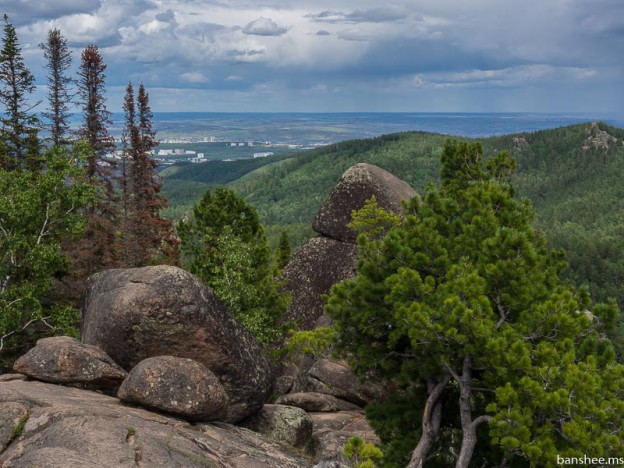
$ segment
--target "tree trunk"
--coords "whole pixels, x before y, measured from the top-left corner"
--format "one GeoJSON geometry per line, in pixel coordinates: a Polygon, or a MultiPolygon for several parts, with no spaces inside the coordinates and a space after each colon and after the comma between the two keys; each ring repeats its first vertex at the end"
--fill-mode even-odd
{"type": "Polygon", "coordinates": [[[462,429],[462,442],[460,452],[456,464],[456,468],[466,468],[469,466],[477,440],[477,435],[476,430],[478,425],[491,419],[491,416],[485,415],[480,416],[472,421],[471,406],[472,391],[471,382],[471,378],[472,365],[470,356],[466,356],[463,361],[461,377],[453,371],[449,370],[458,384],[460,391],[460,399],[459,403],[460,409],[460,417],[462,429]]]}
{"type": "Polygon", "coordinates": [[[422,421],[422,434],[417,446],[413,452],[412,456],[407,468],[422,468],[425,458],[436,440],[438,435],[441,423],[441,412],[442,406],[439,400],[451,377],[450,375],[446,375],[437,383],[431,379],[427,381],[429,394],[423,414],[422,421]]]}

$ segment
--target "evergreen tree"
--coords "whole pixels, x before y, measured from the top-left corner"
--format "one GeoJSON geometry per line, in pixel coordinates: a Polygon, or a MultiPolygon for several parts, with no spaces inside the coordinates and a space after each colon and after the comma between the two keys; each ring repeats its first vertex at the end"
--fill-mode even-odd
{"type": "Polygon", "coordinates": [[[122,244],[124,264],[133,267],[144,266],[157,256],[166,261],[177,263],[177,243],[174,239],[170,222],[160,217],[160,211],[166,207],[166,201],[160,193],[161,188],[156,171],[157,164],[151,157],[154,148],[157,144],[151,122],[153,116],[149,104],[149,97],[143,85],[140,85],[135,106],[134,87],[129,83],[124,101],[125,123],[123,142],[124,154],[122,161],[122,205],[124,209],[124,226],[122,244]]]}
{"type": "Polygon", "coordinates": [[[49,30],[46,42],[39,45],[43,51],[46,63],[48,86],[48,109],[43,114],[49,121],[49,127],[52,142],[56,145],[67,144],[68,140],[70,115],[69,106],[73,98],[69,88],[72,82],[71,78],[67,74],[72,62],[71,52],[68,47],[66,38],[63,37],[59,29],[54,28],[49,30]]]}
{"type": "Polygon", "coordinates": [[[252,332],[262,345],[268,345],[278,340],[282,333],[279,320],[285,313],[288,303],[287,295],[280,293],[271,268],[269,245],[255,210],[231,190],[219,186],[214,192],[208,190],[194,208],[192,217],[177,224],[181,242],[181,264],[212,288],[247,329],[252,332]]]}
{"type": "Polygon", "coordinates": [[[87,176],[112,187],[112,177],[114,166],[113,162],[104,157],[116,147],[114,141],[107,131],[112,122],[110,118],[111,113],[106,109],[105,86],[105,74],[106,66],[97,46],[90,44],[82,52],[77,85],[80,102],[83,112],[83,124],[79,131],[79,136],[88,142],[92,149],[92,154],[88,157],[86,169],[87,176]]]}
{"type": "Polygon", "coordinates": [[[0,161],[3,169],[13,170],[17,169],[38,168],[41,163],[39,152],[39,143],[37,135],[39,122],[31,112],[36,105],[31,106],[28,102],[28,97],[35,89],[35,78],[25,66],[16,32],[5,13],[4,18],[4,32],[0,54],[0,101],[5,106],[4,116],[1,120],[2,124],[1,135],[4,156],[0,161]]]}
{"type": "MultiPolygon", "coordinates": [[[[374,373],[397,384],[404,391],[388,400],[388,408],[404,408],[395,420],[400,421],[408,407],[418,416],[419,440],[412,440],[413,453],[401,461],[415,468],[429,460],[442,466],[497,465],[502,463],[538,466],[556,466],[556,456],[619,456],[623,455],[624,367],[615,364],[612,344],[603,336],[604,326],[618,313],[615,305],[596,305],[589,314],[589,295],[583,290],[575,290],[559,278],[564,266],[562,253],[547,250],[543,235],[531,226],[533,215],[529,202],[516,200],[508,179],[515,164],[502,151],[484,167],[480,145],[449,142],[444,146],[441,189],[430,187],[424,199],[414,198],[408,204],[404,221],[379,241],[359,237],[360,260],[357,277],[333,288],[326,308],[337,327],[337,348],[348,352],[355,371],[362,375],[374,373]]],[[[392,446],[406,448],[403,437],[408,432],[386,418],[384,433],[404,442],[392,446]]],[[[374,415],[379,418],[385,404],[378,404],[374,415]]]]}
{"type": "Polygon", "coordinates": [[[283,229],[280,235],[279,242],[277,247],[276,262],[278,269],[283,269],[286,265],[290,259],[291,255],[291,247],[287,229],[283,229]]]}
{"type": "Polygon", "coordinates": [[[366,200],[364,206],[359,210],[352,210],[352,222],[347,226],[359,235],[363,235],[369,240],[380,240],[394,227],[400,224],[400,217],[392,212],[386,210],[379,206],[374,194],[370,199],[366,200]]]}
{"type": "Polygon", "coordinates": [[[76,264],[73,270],[77,278],[78,288],[82,281],[92,274],[103,269],[120,266],[118,229],[119,213],[117,196],[115,192],[115,161],[106,157],[115,147],[114,139],[108,134],[108,127],[111,123],[110,114],[106,107],[105,90],[105,74],[106,66],[96,45],[89,45],[82,52],[77,85],[80,101],[83,111],[83,123],[78,132],[80,138],[86,142],[90,149],[85,166],[87,179],[96,188],[98,203],[87,212],[88,223],[85,236],[76,244],[68,247],[76,264]]]}

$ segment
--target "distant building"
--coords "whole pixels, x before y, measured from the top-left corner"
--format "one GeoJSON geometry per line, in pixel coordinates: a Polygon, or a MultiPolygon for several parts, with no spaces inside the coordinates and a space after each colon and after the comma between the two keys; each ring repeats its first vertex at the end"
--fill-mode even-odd
{"type": "Polygon", "coordinates": [[[253,154],[253,158],[258,158],[267,157],[275,154],[272,152],[258,152],[253,154]]]}

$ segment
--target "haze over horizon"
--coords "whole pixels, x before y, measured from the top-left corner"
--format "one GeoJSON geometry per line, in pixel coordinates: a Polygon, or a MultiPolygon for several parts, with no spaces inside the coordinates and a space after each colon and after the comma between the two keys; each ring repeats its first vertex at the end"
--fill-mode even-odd
{"type": "Polygon", "coordinates": [[[119,112],[127,80],[147,85],[155,112],[522,112],[622,114],[624,95],[621,83],[624,76],[624,2],[617,0],[475,0],[471,2],[456,0],[391,1],[387,4],[369,0],[261,0],[257,1],[139,0],[62,0],[46,3],[35,0],[0,0],[0,9],[16,27],[25,61],[37,78],[39,96],[45,96],[45,75],[42,52],[38,47],[51,27],[58,27],[69,41],[76,66],[82,49],[91,42],[99,46],[107,66],[107,93],[109,110],[119,112]]]}

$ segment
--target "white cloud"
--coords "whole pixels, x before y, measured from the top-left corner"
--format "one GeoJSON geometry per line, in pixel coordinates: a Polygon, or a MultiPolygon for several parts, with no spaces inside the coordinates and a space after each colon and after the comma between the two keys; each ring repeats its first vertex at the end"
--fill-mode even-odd
{"type": "Polygon", "coordinates": [[[210,81],[209,79],[204,73],[200,72],[185,72],[187,73],[183,73],[180,77],[183,81],[190,83],[206,83],[210,81]]]}
{"type": "MultiPolygon", "coordinates": [[[[196,88],[203,83],[207,89],[247,90],[244,103],[263,87],[253,88],[254,84],[269,83],[321,96],[320,82],[337,99],[356,87],[366,99],[376,93],[382,83],[398,83],[406,93],[434,92],[434,88],[468,93],[472,89],[494,88],[500,92],[514,88],[529,92],[559,83],[577,87],[580,95],[591,89],[614,89],[624,73],[624,56],[612,52],[624,48],[624,0],[560,0],[548,2],[541,0],[471,0],[419,0],[418,5],[406,0],[391,0],[382,6],[378,0],[65,0],[42,2],[34,0],[0,0],[0,6],[18,16],[18,32],[26,59],[41,68],[41,52],[37,47],[51,27],[59,27],[75,49],[75,63],[81,49],[91,42],[99,46],[107,65],[108,84],[124,85],[131,76],[133,81],[145,80],[147,85],[196,88]]],[[[38,70],[40,83],[46,74],[38,70]]]]}

